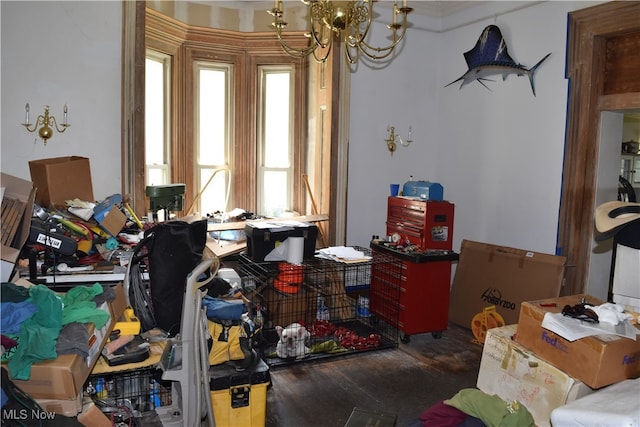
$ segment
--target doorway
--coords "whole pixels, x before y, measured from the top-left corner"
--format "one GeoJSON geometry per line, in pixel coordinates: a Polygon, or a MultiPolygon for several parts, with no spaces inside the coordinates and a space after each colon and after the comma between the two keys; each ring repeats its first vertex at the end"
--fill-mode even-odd
{"type": "Polygon", "coordinates": [[[599,155],[601,113],[605,111],[619,112],[640,109],[640,74],[636,72],[640,66],[640,56],[624,52],[637,52],[639,49],[625,50],[640,42],[640,2],[610,2],[569,13],[568,61],[567,72],[570,83],[567,132],[559,223],[558,242],[558,253],[567,257],[567,266],[562,295],[586,293],[589,280],[589,270],[594,232],[593,221],[596,202],[596,186],[599,155]]]}

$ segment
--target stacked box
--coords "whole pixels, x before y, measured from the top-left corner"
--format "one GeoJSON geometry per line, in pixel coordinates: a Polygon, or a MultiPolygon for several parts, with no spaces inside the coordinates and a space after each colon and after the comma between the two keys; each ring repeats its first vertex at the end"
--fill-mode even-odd
{"type": "Polygon", "coordinates": [[[589,295],[576,295],[522,302],[516,337],[516,341],[566,373],[593,388],[598,388],[613,384],[627,379],[640,377],[640,340],[634,340],[611,334],[603,334],[570,341],[555,333],[541,326],[546,312],[560,313],[565,305],[575,306],[584,299],[593,305],[599,305],[604,302],[589,295]]]}
{"type": "Polygon", "coordinates": [[[516,332],[517,325],[510,325],[502,327],[489,329],[485,339],[477,383],[477,387],[482,391],[490,395],[496,394],[505,401],[512,401],[516,400],[525,405],[533,417],[538,427],[550,426],[550,414],[554,409],[574,400],[593,392],[593,390],[581,382],[571,377],[539,357],[512,339],[516,332]]]}

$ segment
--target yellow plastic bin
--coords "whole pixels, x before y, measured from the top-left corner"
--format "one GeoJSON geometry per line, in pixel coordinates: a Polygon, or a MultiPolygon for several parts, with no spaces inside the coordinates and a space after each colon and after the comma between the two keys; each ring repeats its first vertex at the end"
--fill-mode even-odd
{"type": "Polygon", "coordinates": [[[210,368],[210,391],[215,422],[217,426],[242,427],[249,427],[266,426],[266,394],[270,379],[269,367],[263,360],[259,360],[255,365],[242,372],[238,372],[232,367],[228,365],[218,365],[210,368]]]}

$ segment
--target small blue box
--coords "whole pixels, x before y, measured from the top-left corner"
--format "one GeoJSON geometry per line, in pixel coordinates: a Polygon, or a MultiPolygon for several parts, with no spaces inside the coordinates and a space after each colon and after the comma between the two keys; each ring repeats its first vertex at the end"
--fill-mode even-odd
{"type": "Polygon", "coordinates": [[[409,181],[404,184],[402,195],[408,197],[412,197],[419,198],[423,200],[442,201],[443,199],[443,188],[441,184],[427,181],[409,181]]]}

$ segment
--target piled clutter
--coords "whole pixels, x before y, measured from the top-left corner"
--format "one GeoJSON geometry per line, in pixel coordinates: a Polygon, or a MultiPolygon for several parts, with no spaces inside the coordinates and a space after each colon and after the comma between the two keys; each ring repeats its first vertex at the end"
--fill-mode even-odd
{"type": "MultiPolygon", "coordinates": [[[[538,426],[549,426],[555,414],[561,414],[565,405],[581,401],[584,396],[605,393],[608,387],[626,380],[640,377],[640,343],[637,339],[640,330],[637,326],[637,314],[619,311],[619,320],[613,321],[595,313],[604,311],[609,304],[589,295],[575,295],[523,302],[518,324],[490,330],[485,344],[477,386],[486,393],[494,393],[506,400],[517,400],[531,411],[538,426]]],[[[600,425],[637,425],[640,403],[637,398],[640,387],[640,380],[635,380],[636,393],[621,397],[626,403],[627,412],[609,413],[609,423],[600,425]],[[628,424],[615,417],[629,414],[629,410],[635,411],[637,424],[628,424]]],[[[589,418],[564,419],[554,425],[583,425],[575,422],[590,423],[589,418]]]]}
{"type": "Polygon", "coordinates": [[[3,423],[27,412],[20,412],[31,409],[66,416],[76,416],[82,409],[83,385],[100,356],[102,349],[124,309],[126,303],[122,286],[109,287],[98,284],[91,286],[77,286],[63,294],[57,293],[42,285],[35,285],[19,279],[18,283],[2,283],[2,339],[3,347],[2,362],[3,378],[2,385],[3,423]]]}
{"type": "Polygon", "coordinates": [[[640,426],[640,348],[638,318],[640,314],[616,310],[618,320],[616,325],[605,320],[607,315],[597,316],[598,312],[606,312],[611,305],[589,295],[577,295],[522,302],[518,323],[490,329],[486,333],[476,388],[462,390],[451,398],[442,401],[424,411],[414,425],[458,426],[463,425],[508,425],[545,427],[594,425],[603,426],[640,426]]]}
{"type": "MultiPolygon", "coordinates": [[[[477,342],[483,346],[480,368],[475,389],[466,389],[428,409],[416,421],[416,425],[457,426],[464,422],[476,422],[480,425],[557,426],[597,425],[601,426],[640,425],[640,335],[637,277],[625,287],[616,287],[615,281],[610,291],[611,303],[587,294],[559,296],[564,272],[564,257],[464,240],[452,290],[451,321],[472,330],[477,342]],[[635,288],[636,296],[630,297],[629,288],[635,288]],[[618,302],[618,293],[622,293],[623,299],[618,302]]],[[[639,220],[627,226],[628,235],[638,236],[639,220]]],[[[623,221],[612,221],[613,227],[621,227],[629,222],[628,214],[623,221]]],[[[635,263],[639,259],[640,251],[636,250],[635,263]]],[[[630,277],[626,269],[624,279],[630,277]]]]}
{"type": "Polygon", "coordinates": [[[42,276],[53,276],[81,272],[123,273],[133,246],[140,240],[143,230],[153,226],[152,221],[143,223],[136,215],[126,199],[119,194],[112,195],[99,202],[94,200],[89,159],[76,156],[62,157],[29,161],[32,183],[3,173],[1,186],[4,190],[2,206],[2,280],[7,281],[18,276],[29,277],[30,282],[39,283],[42,276]]]}

